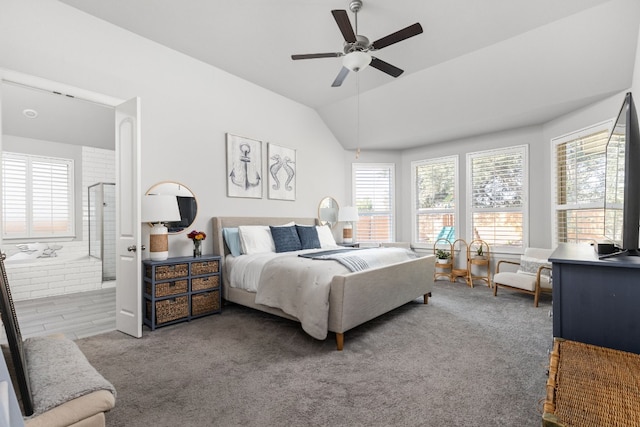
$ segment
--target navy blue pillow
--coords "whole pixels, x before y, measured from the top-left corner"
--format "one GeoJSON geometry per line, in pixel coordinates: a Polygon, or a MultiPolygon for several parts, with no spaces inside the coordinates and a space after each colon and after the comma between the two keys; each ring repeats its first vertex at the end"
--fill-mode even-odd
{"type": "Polygon", "coordinates": [[[295,226],[270,226],[271,234],[275,245],[276,253],[300,250],[303,249],[295,226]]]}
{"type": "Polygon", "coordinates": [[[304,226],[296,225],[297,232],[301,243],[302,249],[312,249],[321,248],[320,240],[319,239],[317,229],[315,226],[304,226]]]}

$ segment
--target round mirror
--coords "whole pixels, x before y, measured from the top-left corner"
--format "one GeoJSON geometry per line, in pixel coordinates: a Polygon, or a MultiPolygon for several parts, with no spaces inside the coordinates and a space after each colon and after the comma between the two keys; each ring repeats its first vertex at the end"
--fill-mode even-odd
{"type": "Polygon", "coordinates": [[[318,209],[318,215],[319,223],[322,225],[328,224],[331,228],[335,227],[338,221],[338,215],[339,207],[337,201],[331,197],[325,197],[320,201],[318,209]]]}
{"type": "Polygon", "coordinates": [[[176,196],[181,218],[180,221],[167,222],[166,224],[169,233],[179,233],[190,227],[193,223],[197,215],[197,201],[194,195],[190,189],[182,184],[175,182],[166,181],[154,185],[145,193],[148,195],[152,194],[165,195],[172,195],[176,196]]]}

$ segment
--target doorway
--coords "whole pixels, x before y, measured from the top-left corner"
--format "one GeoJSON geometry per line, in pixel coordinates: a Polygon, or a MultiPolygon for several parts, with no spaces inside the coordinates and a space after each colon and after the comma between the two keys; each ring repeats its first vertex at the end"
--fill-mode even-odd
{"type": "MultiPolygon", "coordinates": [[[[136,154],[139,150],[139,126],[137,122],[139,103],[135,99],[123,104],[122,100],[61,84],[6,70],[0,70],[2,81],[0,96],[3,106],[2,135],[0,141],[0,149],[4,149],[4,136],[19,132],[14,127],[11,114],[21,114],[29,119],[45,118],[41,123],[51,125],[48,135],[32,121],[28,126],[32,132],[20,137],[43,141],[63,141],[82,146],[81,152],[97,151],[98,157],[106,151],[113,152],[113,165],[108,172],[122,171],[123,167],[133,169],[126,172],[125,188],[127,210],[124,221],[120,211],[117,234],[124,225],[128,249],[132,253],[121,256],[122,248],[116,245],[116,275],[119,279],[121,275],[120,261],[125,260],[125,281],[137,283],[138,287],[128,287],[126,300],[130,300],[140,286],[140,255],[135,253],[140,237],[139,205],[140,183],[138,170],[139,158],[136,154]],[[41,99],[32,107],[22,104],[10,111],[4,104],[10,100],[12,92],[23,92],[41,99]],[[123,108],[126,117],[119,126],[117,117],[122,116],[123,108]],[[46,110],[50,103],[60,104],[52,110],[46,110]],[[122,140],[125,145],[125,154],[119,152],[122,140]],[[53,112],[44,117],[38,109],[53,112]],[[66,121],[59,116],[63,113],[67,114],[66,121]],[[72,130],[69,135],[61,135],[66,130],[72,130]],[[59,126],[63,121],[69,125],[59,126]],[[97,111],[100,117],[94,120],[97,111]],[[82,134],[88,129],[93,132],[82,134]],[[138,264],[137,269],[130,266],[138,264]]],[[[75,237],[64,242],[70,247],[81,245],[89,260],[88,187],[96,182],[77,180],[80,184],[75,187],[75,237]]],[[[140,315],[140,309],[134,298],[125,309],[116,307],[117,317],[127,317],[126,327],[124,332],[137,337],[141,336],[141,319],[138,327],[133,327],[140,315]]],[[[123,178],[122,173],[120,177],[114,175],[108,179],[94,176],[95,180],[117,182],[123,178]]],[[[122,190],[116,192],[116,205],[121,205],[122,190]]],[[[116,301],[120,292],[116,280],[116,301]]]]}

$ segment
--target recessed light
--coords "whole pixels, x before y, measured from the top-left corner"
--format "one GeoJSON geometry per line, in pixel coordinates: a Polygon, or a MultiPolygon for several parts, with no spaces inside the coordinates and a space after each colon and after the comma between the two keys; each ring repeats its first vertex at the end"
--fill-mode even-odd
{"type": "Polygon", "coordinates": [[[32,119],[34,119],[38,117],[38,113],[36,110],[32,109],[24,109],[23,112],[22,112],[25,117],[32,119]]]}

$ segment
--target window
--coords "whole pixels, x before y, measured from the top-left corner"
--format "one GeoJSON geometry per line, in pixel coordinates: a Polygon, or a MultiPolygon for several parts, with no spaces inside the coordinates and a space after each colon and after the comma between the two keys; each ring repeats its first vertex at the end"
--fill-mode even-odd
{"type": "Polygon", "coordinates": [[[481,239],[485,241],[495,249],[505,251],[517,251],[528,246],[528,240],[527,233],[528,229],[527,206],[528,195],[527,146],[518,146],[509,148],[467,154],[468,178],[468,204],[470,211],[469,216],[471,239],[481,239]]]}
{"type": "Polygon", "coordinates": [[[390,242],[395,239],[394,218],[394,186],[395,164],[374,164],[354,163],[352,167],[354,200],[359,212],[359,220],[356,226],[356,239],[361,242],[390,242]]]}
{"type": "Polygon", "coordinates": [[[73,203],[73,160],[50,158],[14,153],[3,152],[2,159],[2,210],[3,239],[20,238],[70,237],[74,232],[73,203]]]}
{"type": "Polygon", "coordinates": [[[457,199],[458,156],[453,156],[437,159],[416,161],[412,162],[413,208],[414,240],[420,243],[433,243],[440,238],[444,238],[453,243],[456,235],[455,226],[457,199]]]}
{"type": "Polygon", "coordinates": [[[604,201],[606,153],[606,149],[611,123],[607,122],[552,140],[554,156],[555,174],[554,193],[555,228],[554,237],[556,243],[567,242],[578,243],[601,238],[604,230],[604,201]]]}

